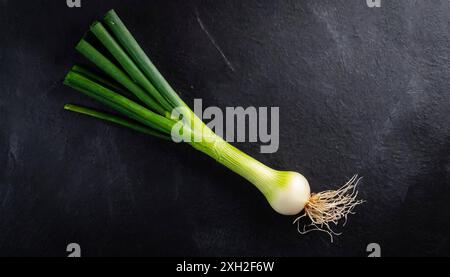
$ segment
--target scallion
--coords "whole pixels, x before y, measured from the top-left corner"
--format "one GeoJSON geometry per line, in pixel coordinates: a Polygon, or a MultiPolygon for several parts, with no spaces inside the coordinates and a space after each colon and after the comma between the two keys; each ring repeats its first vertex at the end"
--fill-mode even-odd
{"type": "Polygon", "coordinates": [[[196,149],[206,154],[255,185],[263,194],[273,209],[282,215],[296,215],[304,211],[294,222],[298,223],[298,231],[304,233],[314,230],[326,231],[332,237],[331,223],[337,224],[339,220],[344,219],[353,212],[354,208],[363,201],[357,199],[357,186],[359,179],[355,176],[340,189],[311,194],[309,184],[304,176],[297,172],[274,170],[239,150],[218,136],[202,122],[182,100],[153,64],[115,12],[110,10],[103,21],[109,30],[100,22],[94,23],[90,29],[120,65],[116,65],[83,38],[75,48],[115,81],[112,82],[83,68],[76,66],[66,76],[65,83],[109,107],[128,119],[95,110],[74,105],[66,105],[65,109],[124,126],[143,133],[166,139],[170,137],[179,139],[188,138],[186,142],[196,149]],[[312,222],[300,229],[300,220],[303,216],[309,218],[312,222]],[[180,108],[184,110],[181,117],[172,113],[180,108]],[[130,95],[134,96],[140,101],[133,101],[130,95]],[[174,131],[176,126],[181,126],[179,131],[174,131]]]}

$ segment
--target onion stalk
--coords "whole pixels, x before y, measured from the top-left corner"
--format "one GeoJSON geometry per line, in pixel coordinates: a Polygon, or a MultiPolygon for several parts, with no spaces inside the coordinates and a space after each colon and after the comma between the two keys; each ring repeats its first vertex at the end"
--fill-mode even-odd
{"type": "Polygon", "coordinates": [[[65,109],[130,128],[139,132],[166,140],[183,141],[215,160],[252,183],[265,197],[272,208],[281,215],[299,215],[294,222],[301,234],[314,230],[326,231],[333,239],[333,231],[330,224],[337,224],[342,219],[346,220],[348,215],[353,213],[354,208],[364,201],[357,199],[358,192],[356,187],[360,179],[355,176],[340,189],[315,193],[311,193],[310,186],[306,178],[298,172],[274,170],[241,151],[227,142],[207,127],[183,101],[153,64],[115,12],[111,10],[105,16],[104,23],[96,22],[91,26],[90,30],[115,60],[111,61],[107,56],[103,54],[84,38],[76,46],[77,50],[100,69],[107,76],[100,76],[79,66],[74,66],[66,76],[64,83],[69,86],[98,101],[121,115],[116,115],[70,104],[65,105],[65,109]],[[300,225],[300,219],[308,217],[311,223],[307,225],[300,225]]]}

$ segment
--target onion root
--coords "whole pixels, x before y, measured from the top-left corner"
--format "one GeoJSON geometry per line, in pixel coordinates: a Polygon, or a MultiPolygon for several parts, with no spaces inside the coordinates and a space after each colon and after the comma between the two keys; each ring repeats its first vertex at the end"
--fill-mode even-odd
{"type": "Polygon", "coordinates": [[[314,231],[321,231],[327,233],[330,237],[332,243],[333,241],[333,235],[341,235],[333,230],[330,225],[337,226],[340,220],[344,218],[344,222],[343,226],[345,226],[348,214],[354,214],[353,209],[366,201],[357,199],[358,193],[357,186],[361,178],[356,175],[354,175],[347,183],[337,190],[329,190],[317,193],[312,193],[311,196],[304,209],[304,213],[292,222],[297,225],[297,229],[300,234],[305,234],[314,231]],[[309,224],[305,224],[302,228],[300,219],[307,217],[312,222],[309,224]]]}

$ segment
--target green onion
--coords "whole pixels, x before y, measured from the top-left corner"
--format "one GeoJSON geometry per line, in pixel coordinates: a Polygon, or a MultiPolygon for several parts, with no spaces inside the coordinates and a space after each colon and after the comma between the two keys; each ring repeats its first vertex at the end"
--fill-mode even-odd
{"type": "Polygon", "coordinates": [[[93,46],[83,39],[82,39],[76,47],[77,50],[106,73],[111,77],[128,89],[150,108],[163,115],[166,110],[161,106],[136,84],[120,69],[97,50],[93,46]]]}
{"type": "Polygon", "coordinates": [[[125,25],[118,16],[114,10],[110,10],[105,17],[105,21],[122,45],[127,51],[128,53],[143,71],[147,77],[162,94],[166,96],[169,101],[176,107],[183,107],[187,106],[169,84],[154,65],[137,42],[125,25]]]}
{"type": "Polygon", "coordinates": [[[117,60],[122,66],[128,74],[132,77],[134,82],[138,84],[146,90],[161,106],[167,110],[169,110],[172,108],[165,98],[163,98],[155,88],[134,63],[123,50],[121,47],[103,26],[99,21],[91,25],[91,30],[94,34],[102,43],[117,60]]]}
{"type": "Polygon", "coordinates": [[[155,113],[136,103],[90,80],[75,72],[71,71],[66,75],[65,84],[66,84],[78,90],[115,109],[126,115],[133,117],[138,118],[140,122],[159,131],[166,133],[170,133],[174,123],[173,121],[155,113]]]}
{"type": "Polygon", "coordinates": [[[72,71],[76,72],[110,89],[128,98],[135,100],[137,100],[138,99],[134,95],[130,93],[118,84],[107,79],[79,65],[74,65],[71,70],[72,71]]]}
{"type": "Polygon", "coordinates": [[[339,220],[346,218],[361,201],[357,199],[357,186],[359,179],[355,176],[340,189],[311,194],[309,184],[304,176],[296,172],[275,170],[265,165],[241,151],[224,140],[207,127],[181,99],[156,68],[115,12],[111,9],[105,17],[105,23],[113,33],[111,35],[101,22],[93,23],[91,30],[118,62],[121,68],[117,66],[85,40],[81,39],[76,49],[114,80],[118,85],[77,66],[68,73],[65,79],[66,84],[109,107],[130,120],[113,115],[74,105],[66,105],[65,109],[118,124],[147,134],[166,139],[170,136],[177,141],[183,140],[196,149],[204,153],[250,182],[261,191],[273,209],[282,215],[295,215],[305,211],[294,222],[299,224],[301,218],[306,217],[311,220],[311,224],[297,229],[301,234],[313,230],[323,230],[332,236],[331,223],[337,224],[339,220]],[[127,94],[135,95],[146,107],[130,99],[127,94]]]}
{"type": "Polygon", "coordinates": [[[131,121],[124,119],[114,115],[110,114],[79,106],[71,104],[64,105],[64,109],[89,116],[106,121],[112,122],[113,123],[124,126],[147,135],[149,135],[166,140],[172,140],[169,136],[158,132],[131,121]]]}

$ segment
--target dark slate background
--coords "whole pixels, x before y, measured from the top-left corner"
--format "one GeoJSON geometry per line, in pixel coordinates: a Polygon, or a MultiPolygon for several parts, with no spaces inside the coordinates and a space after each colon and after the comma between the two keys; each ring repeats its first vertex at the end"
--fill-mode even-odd
{"type": "Polygon", "coordinates": [[[381,8],[368,8],[365,0],[293,1],[112,1],[82,1],[82,9],[68,9],[65,1],[23,1],[1,0],[0,5],[0,236],[0,255],[30,255],[65,256],[68,242],[79,242],[84,256],[172,255],[207,256],[366,256],[367,243],[380,243],[383,256],[416,255],[450,255],[450,1],[383,0],[381,8]],[[74,51],[74,46],[93,21],[100,18],[109,8],[115,8],[168,80],[191,105],[194,98],[202,98],[205,105],[230,106],[280,106],[280,150],[274,154],[260,154],[258,143],[245,143],[237,146],[275,168],[301,171],[309,180],[314,191],[335,188],[356,173],[362,174],[361,195],[367,201],[349,221],[344,233],[332,244],[323,232],[300,236],[291,224],[294,218],[280,216],[273,212],[264,199],[249,183],[187,146],[163,142],[128,130],[63,111],[62,106],[67,102],[94,105],[91,101],[60,83],[72,63],[85,61],[74,51]],[[223,58],[204,30],[209,33],[223,52],[223,58]]]}

